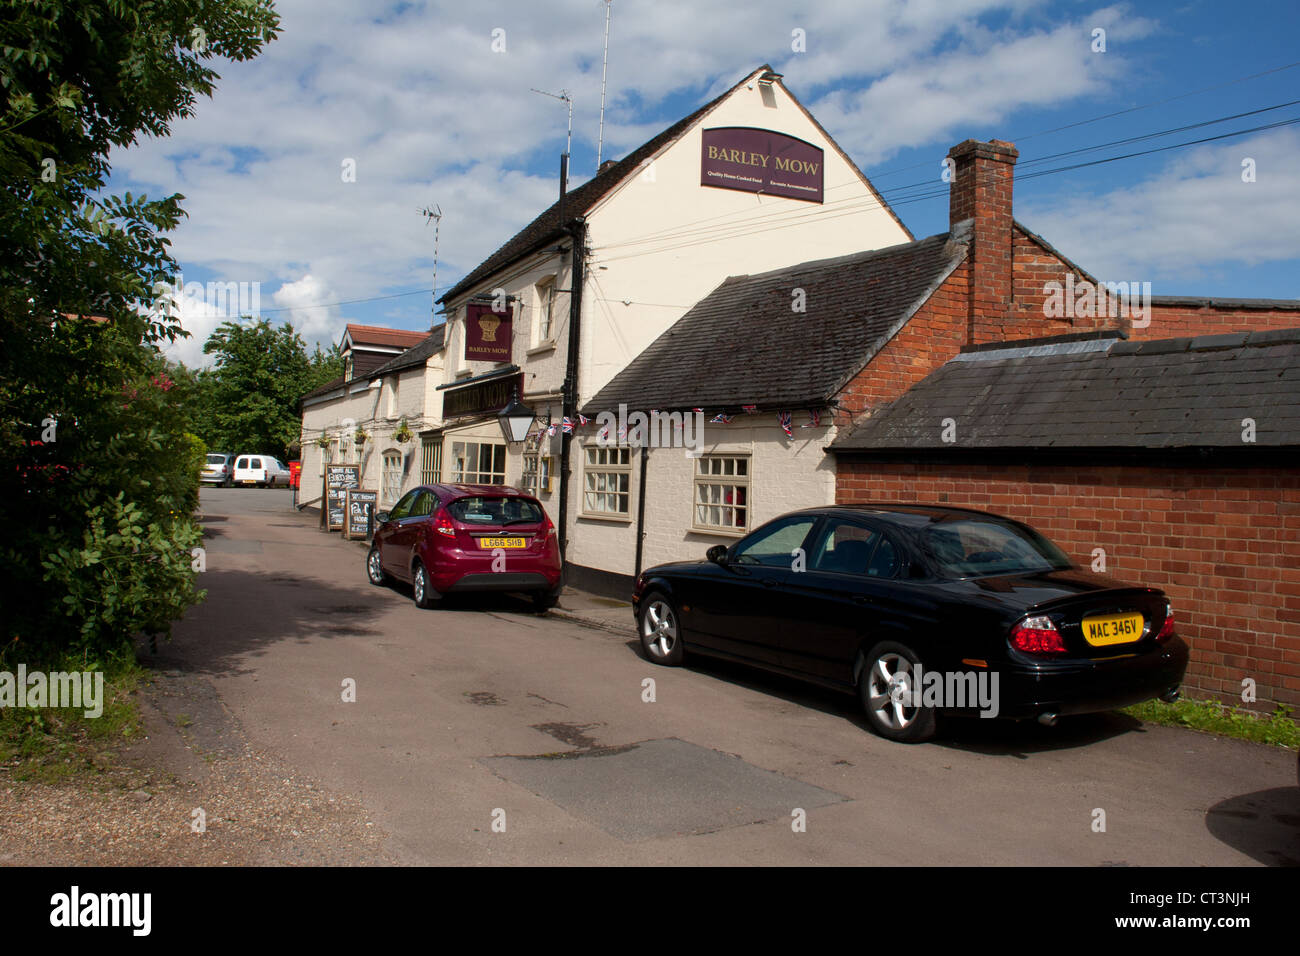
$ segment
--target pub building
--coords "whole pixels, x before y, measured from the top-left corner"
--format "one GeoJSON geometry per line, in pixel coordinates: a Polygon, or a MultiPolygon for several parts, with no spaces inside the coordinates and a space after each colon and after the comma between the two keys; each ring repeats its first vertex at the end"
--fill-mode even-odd
{"type": "Polygon", "coordinates": [[[590,535],[586,560],[594,569],[603,566],[604,538],[628,524],[635,498],[630,487],[630,448],[597,449],[580,440],[580,411],[593,395],[727,276],[777,268],[812,257],[838,256],[909,240],[910,233],[857,168],[768,66],[762,66],[688,116],[566,193],[440,297],[445,321],[405,353],[377,366],[359,367],[302,398],[303,503],[311,506],[321,496],[325,463],[346,461],[360,465],[362,486],[378,489],[383,509],[416,484],[434,481],[513,484],[537,495],[571,548],[590,535]],[[524,443],[507,442],[497,417],[514,394],[536,417],[524,443]]]}
{"type": "MultiPolygon", "coordinates": [[[[334,382],[303,400],[304,502],[328,459],[356,461],[386,508],[415,484],[437,481],[510,484],[537,495],[561,533],[567,584],[627,599],[638,572],[659,562],[700,558],[712,544],[729,543],[788,510],[843,501],[914,500],[987,508],[1053,532],[1085,567],[1095,546],[1111,547],[1122,571],[1192,602],[1179,627],[1193,644],[1188,686],[1221,693],[1242,666],[1268,678],[1261,700],[1300,702],[1300,678],[1286,676],[1300,646],[1284,629],[1300,621],[1272,571],[1260,578],[1253,564],[1295,568],[1300,500],[1294,466],[1300,435],[1273,422],[1263,457],[1211,441],[1265,526],[1249,530],[1272,542],[1248,553],[1226,579],[1138,561],[1133,541],[1095,524],[1087,502],[1102,494],[1087,458],[1052,458],[1051,484],[1014,470],[1041,451],[1034,440],[1096,444],[1078,402],[1063,404],[1049,425],[996,452],[1007,472],[989,471],[988,451],[961,444],[982,395],[995,388],[1030,407],[1043,398],[1013,387],[1021,365],[1122,345],[1152,354],[1272,347],[1264,364],[1284,362],[1300,324],[1300,301],[1154,296],[1118,303],[1100,280],[1013,218],[1012,191],[1017,150],[1011,143],[966,141],[951,148],[950,230],[917,241],[830,136],[766,66],[570,192],[517,233],[441,298],[447,320],[415,346],[346,388],[334,382]],[[1269,582],[1259,639],[1238,645],[1202,594],[1236,605],[1260,579],[1269,582]],[[972,369],[1000,375],[975,392],[927,388],[909,405],[908,394],[953,364],[955,384],[972,369]],[[525,441],[507,441],[498,419],[506,405],[533,413],[525,441]],[[1090,289],[1087,308],[1052,306],[1050,289],[1090,289]],[[872,431],[867,424],[898,401],[908,408],[899,428],[872,431]],[[1076,500],[1059,493],[1073,469],[1091,483],[1076,500]],[[349,418],[370,434],[362,446],[340,434],[349,418]],[[999,361],[980,364],[968,356],[999,349],[999,361]],[[930,442],[950,422],[955,441],[930,442]],[[417,440],[396,441],[404,421],[417,440]]],[[[1233,526],[1235,503],[1205,504],[1205,489],[1223,476],[1208,469],[1189,492],[1185,457],[1138,454],[1140,438],[1094,456],[1120,485],[1156,486],[1204,521],[1233,526]]],[[[1186,389],[1135,405],[1122,427],[1160,441],[1153,410],[1186,397],[1186,389]]],[[[1300,392],[1292,378],[1258,414],[1299,418],[1300,392]]],[[[1252,361],[1224,364],[1228,393],[1257,394],[1230,376],[1251,374],[1252,361]]],[[[1126,365],[1098,361],[1087,367],[1101,386],[1126,365]]],[[[1154,508],[1149,518],[1182,560],[1182,546],[1154,508]]]]}

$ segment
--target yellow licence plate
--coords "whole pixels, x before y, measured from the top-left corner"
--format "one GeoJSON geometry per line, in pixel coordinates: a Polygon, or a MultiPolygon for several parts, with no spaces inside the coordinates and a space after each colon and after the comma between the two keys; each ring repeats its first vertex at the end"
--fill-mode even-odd
{"type": "Polygon", "coordinates": [[[521,549],[527,546],[526,538],[521,537],[499,537],[495,538],[478,538],[480,549],[494,549],[498,548],[509,549],[521,549]]]}
{"type": "Polygon", "coordinates": [[[1085,617],[1082,622],[1084,637],[1091,646],[1102,646],[1134,642],[1141,638],[1143,632],[1144,618],[1139,612],[1119,615],[1102,615],[1085,617]]]}

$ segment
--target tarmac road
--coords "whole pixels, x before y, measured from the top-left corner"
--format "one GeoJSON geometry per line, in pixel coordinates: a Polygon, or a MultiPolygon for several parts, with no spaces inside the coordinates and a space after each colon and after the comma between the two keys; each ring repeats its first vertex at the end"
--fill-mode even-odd
{"type": "Polygon", "coordinates": [[[383,834],[390,858],[419,864],[910,864],[1223,865],[1300,863],[1300,799],[1293,752],[1144,724],[1115,713],[1063,721],[1057,728],[976,720],[962,722],[938,742],[908,747],[869,733],[854,700],[734,666],[695,660],[686,668],[658,668],[640,657],[630,614],[625,635],[532,611],[522,598],[480,597],[430,612],[415,608],[407,588],[374,588],[364,578],[364,545],[319,532],[314,514],[294,511],[288,490],[203,489],[208,599],[181,622],[154,662],[209,682],[248,739],[325,788],[357,798],[383,834]],[[342,700],[345,679],[355,680],[355,703],[342,700]]]}

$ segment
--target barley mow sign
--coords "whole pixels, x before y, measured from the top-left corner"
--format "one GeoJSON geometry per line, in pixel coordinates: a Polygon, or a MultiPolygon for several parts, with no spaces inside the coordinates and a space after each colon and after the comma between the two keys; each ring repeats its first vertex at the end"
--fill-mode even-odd
{"type": "Polygon", "coordinates": [[[701,185],[748,191],[821,203],[824,196],[824,154],[822,149],[799,139],[772,131],[754,128],[731,127],[702,130],[701,185]]]}
{"type": "Polygon", "coordinates": [[[467,306],[465,360],[479,360],[510,363],[512,339],[512,307],[507,303],[503,311],[494,311],[491,303],[471,303],[467,306]]]}

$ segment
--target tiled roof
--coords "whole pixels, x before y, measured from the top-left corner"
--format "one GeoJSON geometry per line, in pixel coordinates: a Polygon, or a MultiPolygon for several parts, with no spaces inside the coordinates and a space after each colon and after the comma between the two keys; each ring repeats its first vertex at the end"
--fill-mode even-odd
{"type": "Polygon", "coordinates": [[[368,374],[372,379],[417,366],[423,366],[431,356],[442,349],[444,342],[445,324],[439,324],[420,343],[388,361],[368,374]]]}
{"type": "Polygon", "coordinates": [[[626,178],[637,173],[643,161],[652,157],[662,148],[689,130],[693,124],[752,77],[772,69],[766,64],[749,74],[734,86],[677,123],[662,132],[582,185],[570,191],[564,199],[565,221],[561,221],[559,200],[511,238],[469,273],[438,300],[441,304],[453,300],[485,278],[540,245],[559,237],[564,226],[577,217],[583,216],[626,178]]]}
{"type": "Polygon", "coordinates": [[[427,336],[427,332],[394,329],[361,325],[348,323],[346,327],[347,334],[354,346],[376,345],[374,346],[409,348],[415,346],[427,336]]]}
{"type": "Polygon", "coordinates": [[[901,327],[963,259],[967,249],[962,231],[955,238],[943,234],[883,249],[804,263],[753,276],[730,277],[692,308],[594,396],[584,409],[585,414],[617,409],[621,402],[636,410],[706,407],[710,409],[754,405],[768,409],[802,408],[826,405],[901,327]],[[804,290],[806,312],[793,311],[795,289],[804,290]]]}
{"type": "Polygon", "coordinates": [[[1243,419],[1253,419],[1255,447],[1300,447],[1300,329],[1157,340],[1125,341],[1097,334],[968,350],[939,368],[890,406],[876,413],[830,447],[834,451],[930,450],[959,453],[963,450],[1117,448],[1245,448],[1243,419]],[[943,419],[955,421],[954,442],[943,442],[943,419]]]}

